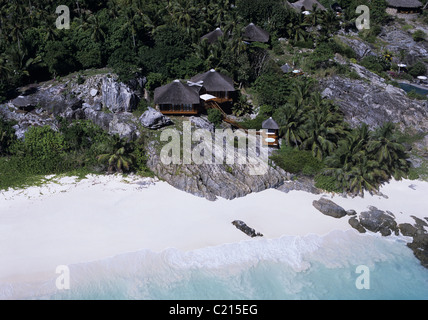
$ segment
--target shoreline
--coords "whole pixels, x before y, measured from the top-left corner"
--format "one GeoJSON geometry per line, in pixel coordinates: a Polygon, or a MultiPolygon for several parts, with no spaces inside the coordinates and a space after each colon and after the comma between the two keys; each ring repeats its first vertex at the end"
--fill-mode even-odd
{"type": "Polygon", "coordinates": [[[382,210],[390,210],[396,217],[397,224],[412,221],[411,215],[424,219],[427,215],[424,210],[424,195],[428,194],[428,182],[406,180],[385,185],[381,190],[389,198],[368,195],[364,198],[347,198],[326,194],[316,195],[301,191],[282,192],[274,189],[270,189],[233,200],[219,199],[213,202],[192,195],[174,188],[168,184],[151,178],[124,177],[116,176],[91,176],[78,182],[75,178],[64,177],[39,187],[32,187],[22,190],[8,190],[0,193],[0,260],[7,262],[0,265],[0,283],[20,283],[45,278],[56,278],[55,270],[57,265],[72,265],[97,261],[144,250],[160,253],[172,248],[183,252],[187,252],[253,240],[232,225],[232,221],[241,220],[265,236],[259,239],[273,240],[288,236],[304,237],[308,235],[324,236],[338,230],[358,232],[348,224],[349,217],[338,219],[323,215],[312,206],[312,201],[325,197],[332,200],[346,210],[353,209],[360,212],[372,204],[382,210]]]}

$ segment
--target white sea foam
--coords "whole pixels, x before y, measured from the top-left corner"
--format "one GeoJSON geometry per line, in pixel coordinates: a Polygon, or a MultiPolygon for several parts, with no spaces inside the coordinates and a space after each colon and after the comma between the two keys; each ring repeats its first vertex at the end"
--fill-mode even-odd
{"type": "Polygon", "coordinates": [[[358,298],[358,297],[404,299],[409,298],[428,299],[428,270],[424,269],[405,246],[398,238],[387,239],[369,235],[359,235],[352,231],[338,231],[324,236],[311,235],[305,236],[287,236],[279,239],[246,241],[184,252],[177,249],[168,249],[158,253],[148,250],[125,254],[94,262],[71,265],[71,290],[62,292],[55,290],[54,279],[38,285],[19,287],[1,286],[1,299],[11,297],[49,299],[222,299],[299,299],[358,298]],[[372,271],[373,283],[378,286],[369,293],[360,292],[355,286],[355,270],[357,265],[367,265],[372,271]]]}
{"type": "MultiPolygon", "coordinates": [[[[261,298],[312,298],[335,297],[334,293],[344,290],[354,297],[355,266],[363,264],[397,279],[402,272],[407,282],[399,285],[405,289],[408,282],[416,288],[428,288],[426,270],[422,268],[411,252],[399,238],[384,239],[373,235],[360,235],[349,226],[347,218],[335,219],[321,214],[311,204],[321,196],[298,191],[285,194],[276,190],[268,190],[231,201],[220,199],[213,203],[175,189],[166,183],[131,176],[126,182],[122,176],[91,176],[81,181],[63,178],[42,187],[6,191],[0,194],[0,298],[71,298],[76,297],[99,298],[211,298],[215,297],[234,298],[238,297],[261,298]],[[55,285],[55,270],[58,265],[70,265],[72,291],[57,293],[55,285]],[[238,218],[265,235],[265,238],[250,239],[230,223],[238,218]],[[328,285],[334,285],[338,290],[332,290],[328,285]]],[[[389,197],[369,196],[354,199],[335,197],[334,201],[346,209],[366,210],[369,205],[394,212],[398,223],[414,221],[409,215],[426,218],[426,198],[428,183],[403,181],[388,184],[381,190],[389,197]]],[[[395,287],[391,287],[384,275],[376,274],[384,289],[379,296],[389,291],[400,295],[395,287]]],[[[414,295],[401,293],[404,297],[427,298],[426,291],[416,289],[414,295]]]]}

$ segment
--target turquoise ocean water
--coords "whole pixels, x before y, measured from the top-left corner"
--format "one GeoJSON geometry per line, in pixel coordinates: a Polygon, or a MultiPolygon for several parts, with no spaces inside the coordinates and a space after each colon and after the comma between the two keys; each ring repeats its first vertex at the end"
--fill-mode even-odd
{"type": "Polygon", "coordinates": [[[71,266],[71,287],[69,291],[59,292],[43,297],[53,299],[257,299],[428,299],[428,270],[422,267],[401,239],[387,239],[370,235],[359,235],[352,231],[347,232],[335,232],[323,237],[312,235],[301,237],[285,237],[274,240],[255,240],[186,252],[170,249],[160,253],[145,251],[127,254],[92,263],[71,266]],[[356,286],[357,278],[362,275],[355,272],[358,265],[368,266],[370,289],[359,290],[356,286]]]}
{"type": "MultiPolygon", "coordinates": [[[[146,250],[125,254],[100,261],[70,266],[70,290],[39,293],[29,292],[22,298],[35,299],[186,299],[196,300],[203,299],[237,300],[316,299],[428,299],[428,270],[422,267],[404,241],[397,238],[383,238],[371,235],[360,235],[353,231],[342,232],[337,231],[323,237],[312,235],[301,237],[290,236],[272,240],[260,239],[185,252],[170,248],[159,254],[146,250]],[[360,274],[355,273],[359,265],[365,265],[369,271],[369,289],[358,290],[356,282],[360,274]]],[[[43,286],[47,288],[53,284],[53,280],[43,286]]]]}

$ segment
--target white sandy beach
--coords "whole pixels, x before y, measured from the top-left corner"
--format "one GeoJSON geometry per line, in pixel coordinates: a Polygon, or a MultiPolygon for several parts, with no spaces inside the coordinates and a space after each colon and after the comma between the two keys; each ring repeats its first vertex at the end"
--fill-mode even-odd
{"type": "MultiPolygon", "coordinates": [[[[287,194],[274,190],[269,190],[230,201],[223,199],[212,202],[191,195],[176,189],[164,182],[133,177],[125,178],[118,176],[89,176],[86,180],[78,181],[74,178],[56,178],[42,187],[33,187],[23,190],[12,190],[0,192],[0,284],[35,280],[39,277],[54,277],[57,266],[95,261],[124,253],[147,249],[158,252],[171,248],[187,251],[212,246],[243,241],[258,241],[247,236],[230,224],[234,220],[242,220],[269,239],[275,239],[285,235],[306,235],[311,234],[324,235],[336,230],[351,230],[348,218],[336,219],[323,215],[312,206],[312,201],[320,199],[321,195],[314,195],[296,190],[287,194]]],[[[359,213],[372,205],[382,210],[390,210],[396,217],[397,223],[414,222],[411,215],[421,218],[427,217],[428,191],[428,182],[404,180],[400,182],[393,181],[380,190],[388,197],[371,196],[367,194],[365,198],[344,198],[336,196],[332,199],[347,210],[354,209],[359,213]]]]}

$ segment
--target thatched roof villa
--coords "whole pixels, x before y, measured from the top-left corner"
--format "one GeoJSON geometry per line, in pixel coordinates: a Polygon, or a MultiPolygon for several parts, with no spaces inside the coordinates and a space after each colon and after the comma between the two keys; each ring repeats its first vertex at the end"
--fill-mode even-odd
{"type": "Polygon", "coordinates": [[[233,79],[225,75],[220,73],[213,69],[211,70],[205,73],[197,75],[190,79],[190,82],[195,83],[199,83],[202,87],[200,93],[203,94],[207,94],[217,97],[211,100],[213,100],[219,103],[223,103],[227,101],[233,101],[233,95],[236,91],[234,86],[233,79]]]}
{"type": "Polygon", "coordinates": [[[253,23],[251,23],[246,27],[245,28],[243,34],[243,39],[248,42],[255,42],[268,43],[270,39],[270,35],[268,32],[257,26],[253,23]]]}
{"type": "Polygon", "coordinates": [[[270,118],[263,122],[262,125],[262,129],[267,130],[267,135],[263,135],[264,144],[268,146],[274,147],[278,147],[279,145],[279,126],[275,120],[271,117],[270,118]]]}
{"type": "Polygon", "coordinates": [[[201,37],[201,41],[203,41],[205,39],[211,44],[218,40],[218,39],[224,35],[223,31],[219,28],[216,28],[215,30],[201,37]]]}
{"type": "Polygon", "coordinates": [[[199,92],[202,87],[196,86],[191,86],[178,80],[174,80],[174,81],[164,86],[156,88],[154,94],[154,102],[158,107],[160,112],[167,115],[195,115],[199,113],[200,103],[200,97],[199,92]]]}
{"type": "Polygon", "coordinates": [[[233,79],[212,69],[205,73],[197,75],[192,78],[188,81],[184,81],[176,80],[166,85],[156,88],[154,94],[154,102],[158,107],[160,112],[167,115],[198,115],[206,102],[212,101],[221,104],[229,102],[233,102],[235,90],[234,86],[233,79]]]}
{"type": "Polygon", "coordinates": [[[392,15],[401,14],[416,14],[421,12],[423,7],[423,5],[420,1],[416,0],[387,0],[387,6],[388,4],[387,13],[388,13],[392,15]]]}
{"type": "Polygon", "coordinates": [[[323,10],[323,11],[327,10],[323,5],[316,0],[300,0],[294,3],[289,3],[289,5],[297,11],[300,12],[308,11],[312,11],[314,6],[319,10],[323,10]]]}

